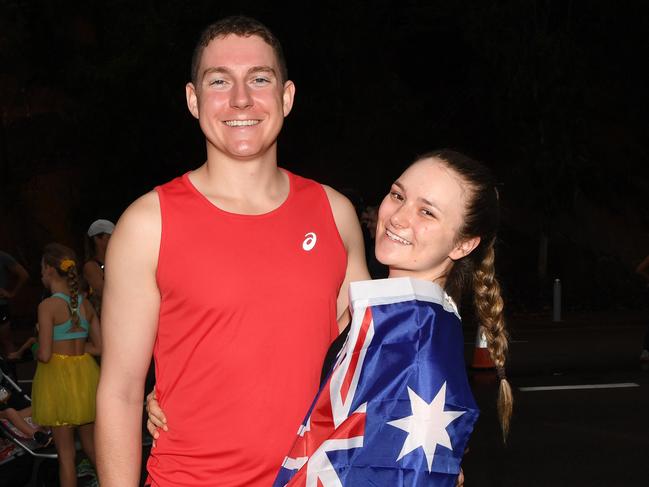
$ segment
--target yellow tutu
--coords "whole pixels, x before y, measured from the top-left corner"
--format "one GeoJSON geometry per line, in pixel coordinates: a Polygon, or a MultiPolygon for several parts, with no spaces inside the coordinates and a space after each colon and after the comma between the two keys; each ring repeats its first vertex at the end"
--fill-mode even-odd
{"type": "Polygon", "coordinates": [[[100,368],[90,354],[74,356],[70,355],[52,354],[49,363],[38,362],[32,386],[32,419],[40,425],[47,426],[81,425],[95,421],[96,406],[95,401],[100,368]]]}

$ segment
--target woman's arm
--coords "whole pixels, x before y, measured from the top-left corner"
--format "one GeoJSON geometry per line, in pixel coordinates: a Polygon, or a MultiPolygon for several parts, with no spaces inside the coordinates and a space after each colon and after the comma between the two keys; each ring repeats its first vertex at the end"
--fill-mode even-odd
{"type": "Polygon", "coordinates": [[[29,348],[35,343],[37,343],[37,339],[34,337],[30,337],[17,351],[9,353],[6,357],[10,360],[17,360],[21,358],[25,351],[29,348]]]}
{"type": "Polygon", "coordinates": [[[85,342],[84,348],[85,352],[95,356],[100,356],[102,348],[100,325],[99,319],[90,301],[84,300],[83,304],[85,313],[89,318],[90,327],[89,332],[89,340],[85,342]]]}
{"type": "Polygon", "coordinates": [[[100,297],[103,295],[104,281],[104,276],[102,271],[99,265],[94,261],[89,261],[84,264],[83,273],[85,278],[89,285],[92,289],[93,293],[100,297]]]}
{"type": "Polygon", "coordinates": [[[52,353],[53,333],[54,318],[53,313],[52,304],[48,298],[39,304],[38,309],[38,332],[39,348],[37,354],[37,360],[45,363],[49,362],[52,353]]]}

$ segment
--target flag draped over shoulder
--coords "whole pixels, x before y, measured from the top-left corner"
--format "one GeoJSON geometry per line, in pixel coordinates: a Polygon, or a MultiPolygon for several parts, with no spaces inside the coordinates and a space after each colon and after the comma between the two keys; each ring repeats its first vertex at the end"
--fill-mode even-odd
{"type": "Polygon", "coordinates": [[[463,354],[463,337],[459,315],[451,298],[435,283],[408,278],[395,278],[351,283],[350,289],[353,317],[348,338],[339,354],[332,372],[318,394],[278,475],[273,487],[388,486],[455,486],[463,453],[479,413],[468,384],[463,354]]]}

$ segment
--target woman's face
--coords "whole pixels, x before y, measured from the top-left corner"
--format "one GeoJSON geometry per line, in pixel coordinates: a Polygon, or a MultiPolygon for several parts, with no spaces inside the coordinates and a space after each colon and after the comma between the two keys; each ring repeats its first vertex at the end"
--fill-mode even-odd
{"type": "Polygon", "coordinates": [[[41,280],[44,286],[49,289],[50,284],[51,280],[52,271],[56,272],[55,271],[52,267],[46,264],[45,263],[43,259],[41,259],[41,280]]]}
{"type": "Polygon", "coordinates": [[[101,246],[106,247],[111,236],[111,234],[106,233],[102,233],[94,236],[93,237],[96,247],[101,246]]]}
{"type": "Polygon", "coordinates": [[[435,281],[446,275],[452,266],[452,261],[460,258],[469,253],[480,240],[475,238],[465,242],[457,242],[457,234],[462,224],[468,195],[468,190],[455,172],[437,159],[428,158],[418,161],[407,169],[393,184],[389,193],[379,207],[375,246],[375,252],[378,260],[390,268],[390,277],[402,277],[406,276],[435,281]]]}

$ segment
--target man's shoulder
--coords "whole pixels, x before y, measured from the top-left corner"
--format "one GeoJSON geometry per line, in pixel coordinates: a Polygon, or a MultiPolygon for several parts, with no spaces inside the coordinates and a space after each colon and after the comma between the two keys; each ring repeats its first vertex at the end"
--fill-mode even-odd
{"type": "Polygon", "coordinates": [[[0,251],[0,271],[4,277],[14,267],[17,262],[11,255],[5,252],[0,251]]]}
{"type": "Polygon", "coordinates": [[[1,250],[0,251],[0,262],[4,265],[10,265],[17,261],[9,254],[8,253],[1,250]]]}
{"type": "Polygon", "coordinates": [[[322,186],[320,183],[308,177],[297,174],[289,170],[283,168],[279,168],[288,175],[292,185],[298,189],[302,189],[306,187],[318,186],[322,186]]]}
{"type": "Polygon", "coordinates": [[[187,177],[189,173],[184,173],[177,176],[158,185],[154,189],[154,190],[173,188],[180,186],[184,186],[184,181],[186,177],[187,177]]]}
{"type": "Polygon", "coordinates": [[[160,243],[162,224],[161,225],[160,204],[156,191],[150,191],[137,199],[125,210],[118,221],[109,243],[106,260],[106,268],[112,270],[106,274],[108,284],[111,274],[123,276],[122,271],[129,275],[128,266],[141,270],[145,267],[138,267],[143,261],[146,265],[146,269],[154,272],[160,243]]]}
{"type": "Polygon", "coordinates": [[[311,178],[293,173],[294,172],[284,170],[289,174],[296,189],[300,190],[318,188],[322,188],[334,210],[333,205],[341,205],[346,206],[347,203],[351,204],[345,196],[328,185],[321,183],[311,178]]]}
{"type": "Polygon", "coordinates": [[[119,219],[117,223],[116,228],[111,239],[111,245],[114,241],[120,241],[124,238],[130,241],[137,242],[141,238],[145,237],[159,236],[161,226],[160,203],[158,194],[154,189],[136,199],[124,212],[119,219]]]}
{"type": "Polygon", "coordinates": [[[350,242],[356,232],[357,227],[359,226],[356,211],[350,200],[344,195],[326,184],[316,183],[321,187],[324,192],[329,203],[336,227],[345,246],[345,248],[349,248],[350,242]]]}
{"type": "Polygon", "coordinates": [[[350,200],[344,195],[328,185],[322,184],[321,185],[326,194],[335,217],[343,218],[346,220],[350,218],[356,218],[356,211],[350,200]]]}
{"type": "Polygon", "coordinates": [[[151,217],[153,213],[159,214],[160,203],[158,194],[156,190],[152,190],[138,198],[128,207],[120,219],[121,221],[125,217],[132,218],[151,217]]]}
{"type": "Polygon", "coordinates": [[[151,190],[139,197],[128,206],[120,219],[121,220],[126,217],[130,219],[133,218],[137,219],[141,217],[150,217],[152,213],[159,214],[160,210],[160,193],[168,191],[183,185],[183,180],[186,174],[184,174],[157,185],[151,190]]]}

